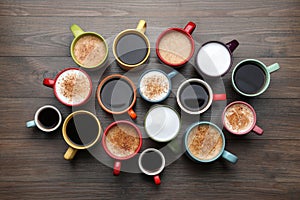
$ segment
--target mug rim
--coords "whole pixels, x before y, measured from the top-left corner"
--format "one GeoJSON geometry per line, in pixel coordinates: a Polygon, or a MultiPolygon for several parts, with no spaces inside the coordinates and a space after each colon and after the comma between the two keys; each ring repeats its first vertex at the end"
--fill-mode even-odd
{"type": "Polygon", "coordinates": [[[62,130],[62,134],[65,141],[69,146],[75,149],[80,149],[78,150],[90,148],[91,147],[96,144],[96,143],[99,139],[101,135],[102,129],[100,122],[96,116],[92,113],[88,111],[84,110],[77,110],[79,111],[72,112],[72,113],[68,115],[63,124],[62,130]],[[81,114],[85,114],[89,115],[94,118],[98,125],[98,133],[96,139],[89,144],[88,145],[82,144],[84,145],[79,145],[75,143],[68,137],[66,127],[67,129],[67,125],[72,118],[76,115],[80,115],[81,114]]]}
{"type": "Polygon", "coordinates": [[[98,33],[94,32],[84,32],[82,33],[76,37],[75,36],[71,44],[70,48],[71,56],[74,62],[81,67],[85,68],[86,69],[94,69],[101,66],[103,64],[104,64],[108,57],[108,45],[106,41],[103,36],[98,33]],[[75,57],[73,50],[76,43],[82,36],[86,36],[84,35],[93,35],[98,37],[104,43],[106,48],[105,55],[105,56],[102,61],[98,64],[94,66],[85,66],[79,63],[75,57]]]}
{"type": "Polygon", "coordinates": [[[184,141],[184,145],[187,153],[189,157],[198,162],[203,163],[208,163],[212,162],[216,160],[222,155],[225,150],[225,143],[226,143],[224,134],[220,128],[215,124],[211,122],[207,121],[198,121],[189,126],[186,131],[184,141]],[[212,126],[215,128],[222,137],[223,142],[222,144],[222,148],[217,156],[211,159],[207,160],[202,160],[194,156],[190,151],[188,147],[188,138],[192,129],[199,125],[203,125],[201,124],[212,126]]]}
{"type": "Polygon", "coordinates": [[[201,114],[208,110],[210,107],[212,103],[213,99],[213,92],[209,84],[206,82],[200,79],[196,78],[190,78],[181,83],[177,91],[176,99],[179,106],[182,110],[189,114],[201,114]],[[183,87],[192,82],[195,82],[200,84],[204,86],[207,89],[208,93],[209,99],[205,107],[200,110],[196,111],[191,111],[186,108],[181,104],[180,97],[180,93],[183,87]]]}
{"type": "Polygon", "coordinates": [[[172,27],[165,30],[159,35],[157,40],[156,41],[156,52],[157,56],[161,62],[162,61],[165,64],[175,68],[180,67],[184,65],[193,57],[195,48],[194,40],[192,36],[192,35],[187,32],[182,28],[174,27],[172,27]],[[159,45],[162,38],[169,32],[171,32],[172,31],[176,31],[182,33],[186,36],[187,36],[191,44],[191,52],[188,58],[186,58],[183,62],[176,64],[166,61],[161,55],[159,51],[159,45]]]}
{"type": "Polygon", "coordinates": [[[199,49],[196,54],[195,59],[196,65],[199,70],[205,75],[209,77],[214,77],[214,78],[218,77],[222,77],[223,76],[228,72],[229,72],[229,71],[233,64],[233,54],[230,50],[226,44],[220,41],[214,40],[210,40],[212,41],[208,41],[203,44],[199,49]],[[217,75],[210,75],[203,71],[199,65],[198,64],[198,54],[199,54],[201,49],[206,45],[210,44],[212,43],[216,43],[220,44],[226,48],[230,56],[230,64],[224,73],[217,75]]]}
{"type": "Polygon", "coordinates": [[[140,130],[136,125],[129,121],[125,120],[117,120],[119,121],[112,122],[105,130],[103,134],[102,141],[102,145],[106,153],[112,158],[116,160],[125,160],[129,159],[133,157],[140,151],[142,144],[142,135],[140,130]],[[115,155],[108,150],[105,140],[106,138],[106,136],[111,128],[116,125],[118,125],[119,124],[125,124],[129,125],[135,129],[137,134],[139,138],[139,145],[135,151],[135,152],[129,155],[124,157],[120,157],[115,155]]]}
{"type": "Polygon", "coordinates": [[[223,125],[227,131],[235,135],[245,135],[251,132],[255,126],[256,124],[257,119],[255,110],[254,109],[251,105],[243,101],[234,101],[232,102],[225,107],[223,112],[222,115],[222,121],[223,125]],[[236,132],[228,128],[225,123],[225,114],[228,108],[236,104],[242,104],[246,106],[250,109],[253,114],[254,118],[253,123],[250,127],[250,128],[244,131],[240,132],[236,132]]]}
{"type": "Polygon", "coordinates": [[[142,172],[147,175],[153,176],[158,174],[162,172],[165,167],[165,158],[162,152],[157,149],[153,148],[148,148],[146,149],[139,155],[138,162],[139,167],[142,172]],[[161,159],[162,159],[162,163],[160,167],[157,171],[153,172],[150,172],[145,169],[142,164],[142,157],[143,157],[145,153],[150,152],[152,152],[150,151],[155,152],[160,155],[161,159]]]}
{"type": "Polygon", "coordinates": [[[55,106],[47,104],[48,105],[45,105],[39,108],[35,113],[34,120],[37,127],[41,130],[45,132],[51,132],[55,130],[61,125],[62,121],[62,116],[60,111],[55,106]],[[50,129],[48,129],[41,125],[38,119],[38,117],[41,111],[45,109],[46,108],[50,108],[56,111],[59,117],[59,118],[58,122],[56,126],[50,129]]]}
{"type": "Polygon", "coordinates": [[[99,84],[97,88],[97,89],[96,93],[98,102],[102,109],[103,109],[107,112],[111,114],[122,114],[129,111],[134,105],[136,101],[137,95],[136,87],[135,86],[133,82],[127,77],[123,75],[119,74],[111,74],[113,75],[106,76],[99,84]],[[131,103],[127,108],[122,111],[113,111],[107,108],[106,107],[102,102],[102,100],[100,96],[101,91],[104,85],[112,79],[114,79],[115,78],[122,79],[126,81],[130,86],[133,92],[133,98],[131,103]]]}

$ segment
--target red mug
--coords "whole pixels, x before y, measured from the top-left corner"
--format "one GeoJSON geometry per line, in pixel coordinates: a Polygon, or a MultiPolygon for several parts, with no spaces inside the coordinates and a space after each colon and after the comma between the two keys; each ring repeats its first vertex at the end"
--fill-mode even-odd
{"type": "Polygon", "coordinates": [[[169,28],[160,34],[156,42],[156,53],[158,57],[163,63],[172,67],[180,67],[186,64],[191,58],[193,56],[195,47],[194,40],[191,35],[196,27],[196,24],[192,22],[188,22],[188,23],[183,29],[181,28],[169,28]]]}
{"type": "Polygon", "coordinates": [[[110,124],[105,130],[102,139],[102,144],[104,149],[109,156],[115,160],[113,172],[114,175],[119,175],[121,170],[121,161],[129,159],[133,157],[138,153],[141,148],[142,144],[142,136],[141,132],[138,127],[131,122],[124,120],[119,120],[121,121],[116,121],[110,124]]]}
{"type": "Polygon", "coordinates": [[[92,93],[92,82],[90,76],[84,71],[78,68],[67,68],[58,73],[54,79],[48,78],[43,79],[43,83],[45,86],[53,88],[55,97],[63,104],[69,106],[79,106],[85,104],[89,99],[92,93]]]}

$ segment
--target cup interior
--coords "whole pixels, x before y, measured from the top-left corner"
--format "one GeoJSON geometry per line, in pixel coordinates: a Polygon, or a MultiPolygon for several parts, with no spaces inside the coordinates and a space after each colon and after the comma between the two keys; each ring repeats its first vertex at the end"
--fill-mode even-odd
{"type": "Polygon", "coordinates": [[[62,117],[60,112],[56,107],[49,105],[47,105],[40,108],[36,111],[35,118],[36,126],[37,124],[38,128],[42,130],[42,131],[49,132],[56,130],[60,125],[62,121],[62,117]]]}
{"type": "Polygon", "coordinates": [[[142,172],[148,175],[156,175],[158,174],[164,169],[165,165],[165,160],[164,156],[159,150],[152,148],[148,148],[141,153],[138,160],[139,166],[142,172]]]}

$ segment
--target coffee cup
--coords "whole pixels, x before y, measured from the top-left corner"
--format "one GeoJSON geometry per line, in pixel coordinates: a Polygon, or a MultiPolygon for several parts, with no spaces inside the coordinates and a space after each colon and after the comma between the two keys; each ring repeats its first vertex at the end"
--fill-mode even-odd
{"type": "Polygon", "coordinates": [[[154,148],[148,148],[141,153],[138,160],[138,164],[141,171],[145,174],[151,176],[153,176],[155,184],[158,185],[161,183],[161,179],[160,179],[159,175],[163,170],[165,166],[165,158],[162,152],[154,148]]]}
{"type": "Polygon", "coordinates": [[[26,123],[26,127],[28,128],[32,127],[36,127],[42,131],[47,132],[52,132],[56,130],[61,124],[62,120],[62,116],[60,112],[55,106],[49,105],[45,105],[41,107],[35,112],[34,118],[35,119],[27,122],[26,123]]]}
{"type": "Polygon", "coordinates": [[[196,27],[196,24],[192,22],[188,22],[188,24],[183,28],[169,28],[160,34],[156,42],[156,53],[160,61],[164,62],[163,63],[172,67],[180,67],[184,65],[190,60],[193,55],[195,46],[193,37],[191,35],[196,27]]]}
{"type": "Polygon", "coordinates": [[[82,70],[78,68],[67,68],[58,73],[56,77],[53,79],[49,78],[45,78],[42,83],[46,86],[53,88],[55,97],[63,104],[69,106],[79,106],[85,104],[89,99],[92,93],[92,83],[91,79],[87,73],[82,70]]]}
{"type": "Polygon", "coordinates": [[[72,160],[76,154],[77,150],[87,149],[95,145],[100,138],[102,129],[99,121],[97,117],[92,113],[88,111],[83,110],[79,110],[70,114],[65,120],[63,124],[62,131],[63,137],[65,141],[69,146],[67,150],[64,155],[65,160],[72,160]]]}
{"type": "Polygon", "coordinates": [[[142,74],[139,80],[138,86],[138,91],[141,97],[145,100],[152,103],[157,103],[162,101],[166,99],[169,95],[172,89],[171,80],[172,78],[178,74],[179,73],[175,70],[167,74],[161,70],[157,69],[150,69],[152,70],[148,70],[142,74]]]}
{"type": "Polygon", "coordinates": [[[147,113],[146,112],[144,123],[145,130],[149,137],[153,140],[159,142],[168,142],[174,139],[178,134],[180,130],[181,126],[181,120],[179,115],[176,110],[171,107],[167,105],[157,105],[152,107],[151,107],[147,113]]]}
{"type": "Polygon", "coordinates": [[[209,163],[214,161],[221,157],[228,161],[232,163],[236,163],[238,159],[235,155],[226,150],[225,149],[225,138],[223,133],[221,129],[213,123],[205,121],[201,121],[203,122],[198,122],[191,125],[187,130],[184,139],[184,144],[188,157],[198,163],[209,163]]]}
{"type": "Polygon", "coordinates": [[[132,119],[136,119],[137,116],[133,109],[133,107],[136,101],[136,88],[134,84],[128,77],[118,74],[114,74],[109,76],[108,76],[103,79],[98,86],[97,91],[97,99],[100,106],[107,112],[113,114],[122,114],[127,112],[132,119]]]}
{"type": "Polygon", "coordinates": [[[193,78],[185,81],[180,85],[177,91],[176,99],[179,106],[182,110],[189,114],[199,114],[203,113],[210,108],[211,105],[213,101],[217,101],[226,100],[226,94],[214,94],[209,84],[204,81],[200,79],[193,78]]]}
{"type": "Polygon", "coordinates": [[[222,119],[224,127],[231,133],[237,135],[244,135],[252,131],[259,135],[263,135],[263,130],[258,126],[256,124],[256,113],[253,107],[247,103],[242,101],[235,101],[226,106],[223,112],[222,119]]]}
{"type": "Polygon", "coordinates": [[[278,63],[275,63],[267,67],[265,64],[258,60],[254,59],[246,59],[237,64],[233,70],[232,75],[232,84],[235,90],[236,91],[240,94],[244,96],[250,97],[254,97],[259,95],[266,91],[270,83],[270,78],[271,80],[270,74],[273,72],[277,71],[280,67],[278,63]]]}
{"type": "Polygon", "coordinates": [[[226,73],[228,72],[232,65],[233,61],[233,52],[237,47],[239,44],[237,40],[233,40],[228,43],[225,44],[221,42],[217,41],[210,41],[202,45],[202,46],[199,50],[196,56],[196,66],[200,73],[205,75],[209,77],[218,77],[222,76],[226,73]]]}
{"type": "Polygon", "coordinates": [[[145,20],[140,20],[138,24],[136,29],[127,29],[119,33],[115,38],[113,44],[113,53],[116,60],[120,67],[124,69],[125,70],[130,70],[135,68],[145,63],[148,58],[150,54],[150,43],[145,33],[147,25],[145,20]]]}
{"type": "Polygon", "coordinates": [[[137,126],[130,122],[125,120],[119,120],[121,121],[116,121],[110,124],[105,130],[102,139],[102,144],[104,149],[109,156],[115,160],[113,172],[114,175],[119,175],[121,168],[121,161],[129,159],[135,156],[139,151],[142,145],[142,136],[141,132],[137,126]]]}
{"type": "Polygon", "coordinates": [[[108,55],[108,46],[105,40],[100,34],[93,32],[86,32],[81,29],[78,25],[74,24],[70,27],[70,28],[74,36],[74,38],[71,45],[70,50],[71,55],[75,63],[82,67],[86,69],[96,69],[104,65],[107,59],[108,55]]]}

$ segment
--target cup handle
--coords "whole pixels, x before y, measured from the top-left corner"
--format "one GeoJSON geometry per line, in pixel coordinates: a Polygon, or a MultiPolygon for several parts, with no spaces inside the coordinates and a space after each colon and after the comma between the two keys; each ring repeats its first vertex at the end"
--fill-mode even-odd
{"type": "Polygon", "coordinates": [[[113,174],[113,175],[118,176],[120,173],[121,166],[121,162],[119,161],[115,161],[114,165],[113,174]]]}
{"type": "Polygon", "coordinates": [[[255,125],[253,129],[254,132],[259,135],[262,135],[264,131],[263,130],[263,129],[256,125],[255,125]]]}
{"type": "Polygon", "coordinates": [[[55,83],[55,81],[54,80],[49,78],[45,78],[43,81],[43,85],[45,85],[45,86],[53,88],[55,83]]]}
{"type": "Polygon", "coordinates": [[[130,116],[132,119],[136,119],[137,117],[137,115],[132,108],[128,110],[129,117],[130,116]]]}
{"type": "Polygon", "coordinates": [[[280,67],[278,63],[275,63],[267,67],[267,71],[270,73],[277,71],[280,67]]]}
{"type": "Polygon", "coordinates": [[[184,31],[191,35],[195,29],[196,28],[196,24],[192,22],[188,22],[188,24],[184,27],[184,31]]]}
{"type": "Polygon", "coordinates": [[[74,36],[75,37],[76,37],[82,34],[83,33],[85,32],[78,26],[79,25],[73,24],[70,28],[74,36]]]}
{"type": "Polygon", "coordinates": [[[31,121],[26,122],[26,127],[29,128],[37,126],[36,125],[35,121],[33,120],[31,121]]]}
{"type": "Polygon", "coordinates": [[[140,20],[138,24],[136,29],[141,32],[143,33],[147,32],[146,31],[147,24],[145,20],[140,20]]]}
{"type": "Polygon", "coordinates": [[[78,150],[71,147],[69,147],[65,153],[64,155],[64,159],[68,160],[72,160],[74,157],[77,151],[78,150]]]}
{"type": "Polygon", "coordinates": [[[228,99],[227,98],[226,94],[213,94],[213,101],[220,101],[228,99]]]}
{"type": "Polygon", "coordinates": [[[225,150],[224,151],[222,154],[222,157],[228,161],[234,164],[237,162],[238,158],[238,157],[231,153],[225,150]]]}
{"type": "Polygon", "coordinates": [[[156,185],[160,185],[161,183],[161,181],[159,175],[155,175],[157,176],[154,176],[154,181],[156,185]]]}
{"type": "Polygon", "coordinates": [[[237,40],[233,40],[227,43],[226,44],[226,45],[229,49],[231,53],[233,53],[235,49],[239,46],[239,42],[237,40]]]}
{"type": "Polygon", "coordinates": [[[167,75],[169,79],[171,79],[177,75],[179,73],[175,70],[174,70],[168,74],[167,75]]]}

